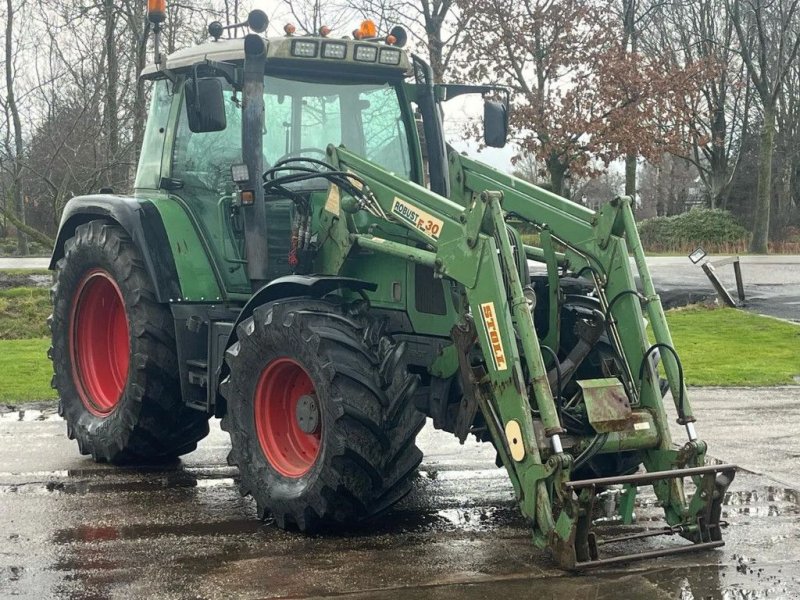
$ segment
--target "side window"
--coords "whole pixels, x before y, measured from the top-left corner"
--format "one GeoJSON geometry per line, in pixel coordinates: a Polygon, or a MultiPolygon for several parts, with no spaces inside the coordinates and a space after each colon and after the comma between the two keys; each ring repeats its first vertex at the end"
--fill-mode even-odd
{"type": "Polygon", "coordinates": [[[141,150],[135,183],[134,187],[138,189],[158,189],[160,184],[162,159],[170,110],[173,96],[171,92],[172,84],[166,80],[158,80],[153,87],[151,104],[141,150]]]}

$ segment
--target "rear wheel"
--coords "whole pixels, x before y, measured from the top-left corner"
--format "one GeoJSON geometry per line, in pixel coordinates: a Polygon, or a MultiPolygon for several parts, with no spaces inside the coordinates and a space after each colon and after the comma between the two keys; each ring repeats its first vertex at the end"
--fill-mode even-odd
{"type": "Polygon", "coordinates": [[[239,468],[241,493],[254,496],[260,519],[271,515],[280,527],[296,526],[305,532],[336,523],[350,523],[376,515],[400,500],[411,489],[411,481],[422,456],[414,441],[426,418],[414,408],[412,398],[419,379],[407,373],[403,356],[404,347],[382,334],[381,323],[347,306],[313,299],[286,299],[263,305],[237,327],[238,341],[227,351],[226,362],[229,374],[220,387],[228,407],[221,426],[230,433],[232,448],[228,461],[239,468]]]}
{"type": "Polygon", "coordinates": [[[126,232],[116,225],[99,219],[77,227],[75,236],[65,242],[65,255],[58,263],[52,295],[53,313],[51,320],[52,344],[50,354],[54,369],[53,384],[60,396],[59,413],[66,419],[69,438],[77,440],[81,454],[91,454],[96,460],[119,463],[170,459],[191,451],[208,432],[208,415],[185,407],[181,400],[173,324],[169,309],[156,303],[152,284],[143,268],[141,256],[126,232]]]}

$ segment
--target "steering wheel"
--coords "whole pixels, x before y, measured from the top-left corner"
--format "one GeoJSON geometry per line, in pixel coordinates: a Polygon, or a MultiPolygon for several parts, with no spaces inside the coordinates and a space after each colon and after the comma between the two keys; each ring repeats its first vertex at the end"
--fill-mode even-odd
{"type": "Polygon", "coordinates": [[[327,154],[325,150],[313,147],[305,147],[293,152],[289,152],[281,156],[274,164],[277,164],[285,160],[292,158],[296,158],[301,161],[303,157],[301,155],[304,153],[314,153],[320,155],[323,159],[327,158],[327,154]]]}

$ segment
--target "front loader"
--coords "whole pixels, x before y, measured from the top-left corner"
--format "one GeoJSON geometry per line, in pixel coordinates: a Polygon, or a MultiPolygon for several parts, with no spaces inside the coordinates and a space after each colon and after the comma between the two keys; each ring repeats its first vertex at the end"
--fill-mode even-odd
{"type": "Polygon", "coordinates": [[[164,2],[150,1],[148,13],[156,33],[156,60],[141,76],[156,82],[133,195],[103,194],[73,198],[65,209],[51,266],[55,269],[52,358],[62,414],[81,452],[112,463],[164,460],[189,452],[208,432],[208,417],[220,417],[231,438],[230,463],[238,467],[241,492],[254,497],[260,518],[272,517],[280,527],[312,531],[379,517],[409,492],[422,455],[413,441],[427,419],[463,442],[470,436],[494,446],[538,547],[548,548],[562,568],[576,569],[721,546],[721,502],[736,467],[706,464],[706,444],[699,439],[683,373],[639,240],[630,197],[615,198],[596,212],[459,154],[445,142],[441,118],[448,99],[468,93],[484,96],[485,142],[502,147],[507,137],[509,97],[501,87],[435,84],[428,64],[402,49],[406,34],[399,26],[383,37],[368,20],[348,38],[334,38],[325,27],[317,35],[297,36],[289,23],[283,36],[266,38],[267,18],[257,10],[241,25],[210,24],[211,41],[164,57],[157,49],[164,2]],[[595,532],[600,494],[619,487],[619,521],[632,524],[637,489],[651,485],[667,523],[604,540],[595,532]],[[606,557],[599,548],[663,534],[686,539],[685,543],[606,557]],[[674,445],[663,397],[669,389],[687,441],[674,445]],[[254,31],[242,38],[222,36],[240,26],[254,31]],[[527,244],[521,231],[536,233],[537,244],[527,244]]]}

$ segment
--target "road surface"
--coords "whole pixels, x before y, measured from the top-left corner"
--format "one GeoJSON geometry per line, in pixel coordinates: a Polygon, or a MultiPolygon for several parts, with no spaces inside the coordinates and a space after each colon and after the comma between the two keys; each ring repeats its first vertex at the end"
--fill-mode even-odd
{"type": "MultiPolygon", "coordinates": [[[[530,531],[513,504],[512,489],[503,471],[494,467],[494,453],[489,446],[469,442],[462,448],[452,436],[426,428],[419,439],[426,456],[410,496],[379,521],[345,532],[309,537],[256,522],[254,504],[236,491],[235,470],[225,464],[229,439],[216,425],[197,451],[167,467],[122,469],[92,463],[65,436],[65,424],[49,410],[12,411],[0,418],[0,596],[27,598],[315,598],[333,595],[357,599],[538,598],[560,600],[642,599],[800,599],[800,497],[796,490],[800,480],[800,433],[800,387],[752,390],[691,389],[700,435],[707,439],[714,458],[739,462],[750,470],[738,474],[725,501],[726,546],[719,550],[636,563],[620,568],[574,576],[556,570],[545,553],[532,547],[530,531]]],[[[675,425],[676,440],[684,441],[682,430],[675,425]]],[[[648,509],[640,505],[636,513],[644,518],[648,509]]]]}
{"type": "MultiPolygon", "coordinates": [[[[745,308],[754,312],[792,320],[800,321],[800,255],[771,255],[767,256],[742,256],[741,263],[746,295],[745,308]]],[[[647,261],[657,289],[666,307],[703,301],[715,297],[714,289],[700,267],[692,264],[686,256],[673,257],[649,257],[647,261]]],[[[50,259],[36,258],[0,258],[0,269],[46,269],[50,259]]],[[[736,288],[732,264],[717,268],[717,273],[722,282],[736,299],[736,288]]],[[[531,263],[533,268],[542,268],[536,263],[531,263]]]]}

